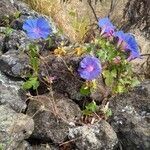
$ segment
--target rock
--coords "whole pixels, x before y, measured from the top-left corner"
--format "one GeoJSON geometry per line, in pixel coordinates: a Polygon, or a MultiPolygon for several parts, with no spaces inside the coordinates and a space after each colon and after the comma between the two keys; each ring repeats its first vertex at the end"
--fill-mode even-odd
{"type": "Polygon", "coordinates": [[[134,35],[137,42],[140,48],[140,52],[142,56],[141,55],[141,59],[136,59],[133,61],[132,61],[134,66],[133,67],[134,71],[139,75],[143,76],[145,78],[150,78],[150,67],[149,69],[150,65],[149,53],[150,45],[150,40],[146,38],[147,37],[142,34],[144,33],[137,28],[133,27],[130,30],[131,34],[132,32],[133,34],[134,35]]]}
{"type": "Polygon", "coordinates": [[[34,115],[33,120],[34,118],[35,124],[35,129],[32,135],[32,138],[39,139],[43,141],[47,141],[48,142],[52,141],[55,143],[59,143],[63,142],[66,137],[67,137],[68,129],[70,125],[71,124],[69,123],[74,124],[77,116],[78,119],[81,115],[81,111],[78,106],[74,102],[67,98],[62,96],[63,95],[54,95],[54,100],[53,97],[50,95],[38,95],[40,96],[35,96],[32,98],[31,99],[28,106],[27,113],[30,116],[34,115]]]}
{"type": "Polygon", "coordinates": [[[98,102],[102,102],[102,100],[110,94],[110,90],[105,86],[103,81],[102,76],[99,76],[96,80],[96,89],[95,89],[91,92],[90,97],[91,99],[98,102]]]}
{"type": "Polygon", "coordinates": [[[0,142],[4,150],[7,149],[7,150],[11,150],[16,149],[19,144],[25,139],[26,139],[31,135],[33,130],[34,130],[34,123],[32,119],[28,116],[20,113],[17,113],[8,107],[3,105],[0,105],[0,138],[0,142]]]}
{"type": "Polygon", "coordinates": [[[57,147],[47,144],[41,144],[39,145],[33,145],[31,150],[59,150],[59,147],[57,147]]]}
{"type": "Polygon", "coordinates": [[[7,37],[5,43],[5,47],[6,51],[21,50],[27,50],[27,46],[29,45],[30,41],[25,32],[24,32],[20,30],[13,30],[7,37]]]}
{"type": "Polygon", "coordinates": [[[5,36],[5,34],[1,33],[0,34],[0,57],[2,55],[4,48],[5,36]]]}
{"type": "Polygon", "coordinates": [[[14,81],[10,79],[0,72],[0,105],[3,104],[10,106],[12,109],[18,112],[25,111],[26,107],[27,107],[26,102],[25,90],[24,92],[21,88],[21,87],[23,83],[22,81],[14,81]]]}
{"type": "Polygon", "coordinates": [[[55,78],[53,84],[53,90],[58,91],[56,92],[65,94],[64,93],[68,94],[69,98],[75,100],[80,100],[84,97],[79,93],[81,85],[82,87],[83,81],[81,81],[78,74],[77,73],[77,69],[79,61],[82,58],[76,57],[62,57],[62,59],[53,55],[49,55],[43,62],[43,63],[40,68],[41,68],[40,73],[41,76],[44,77],[48,76],[53,77],[55,78]],[[69,66],[72,70],[72,74],[69,70],[69,66]],[[48,70],[48,75],[47,73],[48,70]],[[46,64],[48,65],[45,65],[46,64]]]}
{"type": "Polygon", "coordinates": [[[0,57],[0,71],[1,71],[10,76],[17,77],[25,77],[28,72],[29,74],[29,59],[27,55],[23,52],[15,51],[9,51],[7,52],[0,57]]]}
{"type": "Polygon", "coordinates": [[[117,133],[118,137],[120,140],[122,144],[123,148],[131,150],[146,150],[150,149],[150,127],[149,123],[150,117],[150,80],[148,80],[143,83],[133,91],[129,92],[128,94],[126,93],[116,97],[110,100],[110,107],[113,113],[113,115],[111,119],[110,120],[111,125],[113,126],[117,133]]]}
{"type": "Polygon", "coordinates": [[[23,141],[17,146],[16,150],[32,150],[32,148],[30,144],[26,141],[25,140],[23,141]]]}
{"type": "Polygon", "coordinates": [[[145,80],[137,89],[137,91],[140,90],[141,92],[142,93],[146,95],[150,95],[150,81],[149,80],[145,80]]]}
{"type": "Polygon", "coordinates": [[[64,140],[67,136],[68,129],[68,125],[60,119],[54,116],[49,110],[49,112],[47,111],[43,111],[45,112],[41,112],[37,113],[38,114],[34,117],[35,125],[35,129],[32,135],[32,138],[38,139],[42,140],[46,142],[50,142],[53,141],[55,143],[59,143],[64,141],[64,140]]]}
{"type": "Polygon", "coordinates": [[[137,27],[147,39],[150,39],[150,18],[147,16],[150,16],[150,1],[144,0],[128,0],[127,4],[125,5],[124,14],[124,18],[126,19],[126,23],[124,27],[125,30],[130,30],[128,29],[133,28],[137,27]]]}
{"type": "Polygon", "coordinates": [[[30,142],[28,142],[24,140],[24,141],[20,143],[18,147],[17,146],[16,150],[59,150],[59,148],[54,146],[47,143],[48,144],[42,144],[38,143],[37,146],[35,143],[34,145],[29,143],[30,142]]]}
{"type": "Polygon", "coordinates": [[[4,25],[6,20],[11,16],[17,12],[17,10],[11,2],[10,0],[1,0],[0,3],[0,26],[3,26],[4,25]]]}
{"type": "Polygon", "coordinates": [[[69,139],[72,140],[74,139],[74,141],[73,141],[79,150],[102,150],[104,149],[109,150],[113,150],[116,145],[117,145],[118,141],[117,136],[113,129],[112,128],[106,121],[102,120],[101,121],[92,125],[86,125],[78,127],[70,128],[69,131],[69,139]]]}

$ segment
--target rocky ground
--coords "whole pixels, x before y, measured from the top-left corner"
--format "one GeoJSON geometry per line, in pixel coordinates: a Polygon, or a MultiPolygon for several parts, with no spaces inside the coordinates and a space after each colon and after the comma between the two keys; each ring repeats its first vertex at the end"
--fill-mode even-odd
{"type": "MultiPolygon", "coordinates": [[[[81,101],[85,102],[88,100],[94,99],[99,102],[102,98],[102,95],[98,91],[94,94],[87,98],[82,96],[79,91],[82,82],[77,75],[75,76],[71,75],[63,60],[74,68],[71,69],[75,70],[79,62],[80,58],[67,56],[63,58],[64,60],[58,58],[53,55],[49,55],[44,60],[48,66],[46,69],[42,69],[45,67],[45,63],[41,63],[40,70],[40,76],[46,77],[47,72],[53,77],[58,77],[54,81],[50,90],[45,90],[44,84],[39,90],[39,95],[36,95],[34,91],[27,92],[22,89],[23,81],[30,69],[28,55],[26,54],[27,46],[31,41],[22,29],[22,25],[25,20],[30,17],[37,17],[42,16],[46,18],[53,28],[53,33],[57,33],[57,29],[51,18],[38,13],[30,9],[26,4],[16,0],[1,0],[0,3],[0,80],[0,150],[71,150],[150,150],[150,80],[146,79],[137,87],[128,93],[122,94],[116,97],[110,98],[110,107],[113,114],[107,121],[102,119],[91,124],[87,124],[79,120],[82,116],[81,107],[81,101]],[[19,15],[17,16],[18,11],[19,11],[19,15]]],[[[57,34],[52,38],[54,43],[40,54],[44,57],[48,55],[49,51],[54,49],[62,40],[67,45],[70,41],[63,35],[57,34]]],[[[42,47],[42,41],[40,41],[38,45],[42,47]]],[[[148,46],[145,46],[146,51],[148,46]]]]}

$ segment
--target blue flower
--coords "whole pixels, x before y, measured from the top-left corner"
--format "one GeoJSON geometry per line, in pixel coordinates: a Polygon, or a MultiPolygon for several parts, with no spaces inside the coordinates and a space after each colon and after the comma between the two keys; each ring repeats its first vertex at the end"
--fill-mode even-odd
{"type": "Polygon", "coordinates": [[[102,29],[101,34],[105,34],[107,36],[112,36],[113,32],[114,34],[115,27],[111,22],[109,18],[107,17],[105,18],[99,19],[98,24],[98,26],[102,29]]]}
{"type": "Polygon", "coordinates": [[[128,58],[129,61],[135,59],[135,58],[139,58],[140,56],[139,48],[137,43],[135,39],[131,34],[125,33],[122,31],[117,31],[119,32],[116,32],[115,31],[114,36],[118,38],[118,45],[122,45],[123,49],[126,49],[124,50],[129,51],[130,54],[128,58]]]}
{"type": "Polygon", "coordinates": [[[50,27],[48,22],[43,18],[37,18],[35,19],[28,19],[24,22],[23,27],[23,28],[27,33],[28,36],[32,39],[37,39],[41,38],[45,39],[50,35],[52,31],[51,27],[50,27]]]}
{"type": "Polygon", "coordinates": [[[90,56],[85,56],[87,57],[83,58],[84,59],[80,62],[78,70],[80,77],[84,79],[89,81],[97,78],[100,74],[102,70],[101,64],[98,58],[90,56]]]}

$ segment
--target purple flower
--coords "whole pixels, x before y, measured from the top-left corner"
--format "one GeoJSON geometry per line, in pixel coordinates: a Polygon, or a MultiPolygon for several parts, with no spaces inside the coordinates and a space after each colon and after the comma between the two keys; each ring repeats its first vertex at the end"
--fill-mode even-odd
{"type": "Polygon", "coordinates": [[[27,33],[28,36],[32,39],[37,39],[41,38],[45,39],[51,34],[52,30],[47,21],[43,18],[37,18],[35,19],[28,19],[24,22],[23,27],[23,28],[27,33]]]}
{"type": "Polygon", "coordinates": [[[119,32],[115,32],[114,35],[114,36],[118,38],[118,45],[122,45],[123,49],[126,49],[124,50],[129,51],[130,55],[127,60],[130,60],[128,61],[135,59],[135,58],[139,58],[140,57],[139,48],[137,43],[135,39],[131,34],[125,33],[122,31],[117,31],[119,32]]]}
{"type": "Polygon", "coordinates": [[[80,62],[79,66],[78,71],[80,75],[80,77],[86,80],[90,80],[89,81],[97,78],[100,74],[102,70],[101,64],[98,58],[90,56],[87,56],[80,62]]]}
{"type": "Polygon", "coordinates": [[[115,27],[111,22],[109,18],[107,17],[105,18],[99,19],[98,24],[98,26],[102,29],[101,34],[103,34],[109,37],[110,35],[111,37],[114,32],[115,28],[115,27]]]}

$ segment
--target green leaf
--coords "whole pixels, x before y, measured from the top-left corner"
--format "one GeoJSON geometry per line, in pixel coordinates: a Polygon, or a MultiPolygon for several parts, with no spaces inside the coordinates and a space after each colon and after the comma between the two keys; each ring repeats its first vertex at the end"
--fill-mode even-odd
{"type": "Polygon", "coordinates": [[[97,56],[103,61],[107,60],[107,52],[106,52],[101,49],[97,52],[97,56]]]}
{"type": "Polygon", "coordinates": [[[102,73],[105,79],[105,84],[110,87],[111,87],[114,81],[114,77],[112,76],[116,75],[114,73],[110,74],[112,73],[108,70],[104,70],[103,73],[102,73]]]}
{"type": "Polygon", "coordinates": [[[36,90],[38,88],[39,84],[38,78],[36,77],[30,77],[28,81],[27,79],[26,83],[25,81],[22,87],[24,90],[28,90],[32,88],[34,89],[32,90],[36,90]]]}
{"type": "Polygon", "coordinates": [[[110,108],[109,107],[105,113],[106,116],[108,117],[112,116],[112,112],[110,108]]]}
{"type": "Polygon", "coordinates": [[[6,36],[8,36],[15,30],[13,28],[7,27],[6,26],[5,32],[6,36]]]}
{"type": "Polygon", "coordinates": [[[30,81],[27,81],[23,83],[22,88],[25,90],[31,89],[32,87],[32,85],[30,81]]]}
{"type": "Polygon", "coordinates": [[[4,144],[0,143],[0,150],[3,150],[3,145],[4,144]]]}
{"type": "Polygon", "coordinates": [[[111,72],[111,76],[115,78],[117,77],[117,70],[115,69],[114,68],[111,72]]]}
{"type": "Polygon", "coordinates": [[[15,19],[19,18],[19,17],[21,13],[22,12],[16,11],[18,12],[15,12],[13,16],[15,17],[15,19]]]}
{"type": "Polygon", "coordinates": [[[82,111],[83,115],[86,115],[87,116],[92,114],[93,113],[89,110],[86,109],[82,111]]]}
{"type": "Polygon", "coordinates": [[[85,87],[84,84],[80,89],[80,93],[85,96],[88,96],[91,92],[89,87],[85,87]]]}
{"type": "Polygon", "coordinates": [[[94,101],[85,106],[85,110],[84,110],[81,112],[85,115],[90,115],[98,110],[98,107],[94,101]]]}
{"type": "Polygon", "coordinates": [[[134,87],[140,84],[139,80],[137,78],[133,78],[131,81],[131,87],[134,87]]]}
{"type": "Polygon", "coordinates": [[[88,53],[92,52],[94,47],[93,44],[89,44],[91,45],[87,44],[85,48],[85,49],[88,53]]]}
{"type": "Polygon", "coordinates": [[[30,44],[29,47],[29,51],[31,59],[33,57],[37,57],[38,56],[38,52],[39,50],[38,45],[30,44]]]}
{"type": "Polygon", "coordinates": [[[31,61],[30,59],[32,68],[37,75],[39,68],[39,59],[37,57],[33,57],[32,59],[31,57],[31,61]]]}
{"type": "Polygon", "coordinates": [[[118,85],[116,91],[116,93],[123,93],[125,91],[125,87],[122,85],[118,85]]]}
{"type": "Polygon", "coordinates": [[[90,103],[86,106],[86,109],[92,112],[96,112],[98,109],[98,107],[94,101],[90,103]]]}

